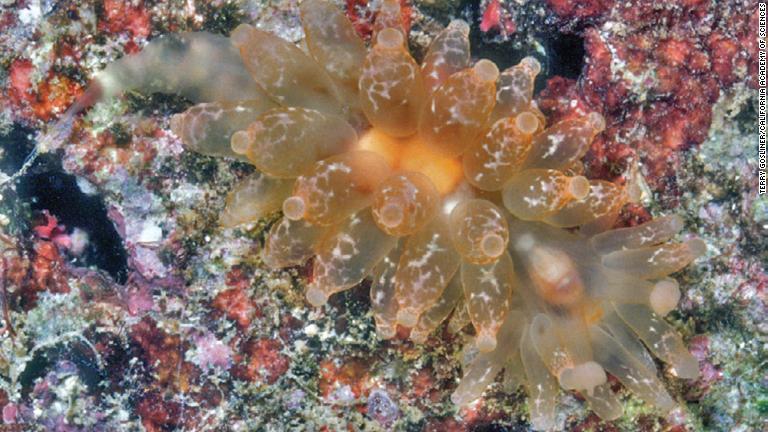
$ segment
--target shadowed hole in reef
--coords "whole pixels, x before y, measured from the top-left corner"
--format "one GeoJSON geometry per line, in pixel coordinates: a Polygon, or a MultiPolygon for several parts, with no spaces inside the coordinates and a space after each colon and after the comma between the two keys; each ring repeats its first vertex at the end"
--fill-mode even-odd
{"type": "Polygon", "coordinates": [[[127,254],[122,241],[113,224],[107,216],[106,206],[98,195],[89,195],[83,192],[78,185],[75,176],[59,171],[48,170],[28,174],[19,180],[17,188],[20,199],[29,202],[32,210],[41,211],[46,210],[56,217],[59,223],[66,226],[67,233],[71,233],[74,228],[78,228],[88,233],[88,245],[75,264],[86,266],[95,266],[107,272],[120,284],[124,284],[127,278],[127,254]]]}
{"type": "Polygon", "coordinates": [[[101,370],[90,347],[79,341],[74,341],[70,343],[59,343],[47,348],[37,351],[27,364],[24,370],[19,377],[22,397],[26,399],[35,389],[35,385],[51,372],[55,372],[60,377],[77,375],[82,383],[86,385],[90,393],[98,391],[100,382],[106,377],[105,371],[101,370]]]}
{"type": "Polygon", "coordinates": [[[543,38],[547,50],[548,74],[551,77],[556,75],[574,79],[578,78],[581,73],[586,55],[583,38],[576,34],[568,34],[556,32],[551,35],[543,38]]]}
{"type": "Polygon", "coordinates": [[[554,76],[560,76],[576,80],[580,75],[584,65],[586,53],[582,36],[576,33],[563,33],[545,22],[534,7],[519,9],[515,20],[517,29],[505,39],[495,38],[499,31],[492,29],[484,34],[479,28],[483,13],[480,0],[465,0],[459,8],[462,12],[462,18],[469,21],[471,27],[470,38],[473,59],[486,58],[495,62],[501,71],[517,64],[523,57],[532,56],[541,63],[542,69],[535,82],[535,91],[538,92],[544,88],[548,79],[554,76]]]}
{"type": "Polygon", "coordinates": [[[19,170],[34,148],[34,130],[18,124],[14,124],[8,131],[0,136],[0,171],[10,175],[19,170]]]}
{"type": "Polygon", "coordinates": [[[493,61],[498,67],[500,71],[517,64],[524,57],[531,55],[541,60],[537,54],[533,52],[533,47],[525,48],[520,47],[529,45],[519,35],[513,34],[506,40],[497,40],[493,37],[499,33],[493,29],[485,33],[480,30],[479,24],[482,19],[483,10],[480,8],[481,0],[466,0],[460,8],[463,12],[463,18],[469,22],[470,26],[470,35],[469,35],[472,58],[476,60],[481,58],[493,61]]]}

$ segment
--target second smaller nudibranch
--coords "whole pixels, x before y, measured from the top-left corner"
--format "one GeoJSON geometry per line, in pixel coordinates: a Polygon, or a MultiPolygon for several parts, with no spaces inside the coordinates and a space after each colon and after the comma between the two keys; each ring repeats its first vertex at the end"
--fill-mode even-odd
{"type": "Polygon", "coordinates": [[[578,391],[602,419],[614,419],[622,414],[622,405],[609,387],[607,375],[612,374],[627,388],[648,403],[666,412],[676,405],[657,376],[657,369],[647,350],[671,365],[671,372],[680,378],[695,379],[699,373],[697,360],[689,353],[679,335],[662,317],[676,307],[681,295],[678,285],[669,275],[679,270],[705,252],[705,244],[698,238],[675,244],[666,243],[684,226],[679,217],[662,217],[639,226],[608,231],[589,237],[543,224],[533,224],[521,221],[510,222],[510,251],[514,265],[515,291],[511,310],[501,327],[499,337],[514,343],[499,345],[494,352],[477,354],[466,367],[465,376],[452,398],[457,404],[464,404],[476,399],[502,369],[506,380],[521,380],[529,390],[532,423],[538,431],[554,428],[557,387],[578,391]],[[524,372],[524,377],[519,376],[520,367],[524,372]]]}

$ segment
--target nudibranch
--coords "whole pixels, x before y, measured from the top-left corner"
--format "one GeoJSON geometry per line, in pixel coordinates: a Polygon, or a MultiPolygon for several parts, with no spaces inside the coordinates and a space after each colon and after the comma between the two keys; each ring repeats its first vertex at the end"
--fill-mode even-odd
{"type": "Polygon", "coordinates": [[[671,242],[683,225],[679,216],[662,217],[632,228],[611,229],[621,208],[639,195],[633,181],[623,185],[585,178],[580,161],[594,137],[606,127],[599,112],[550,124],[531,98],[540,63],[530,57],[501,72],[490,60],[471,61],[468,24],[456,19],[434,38],[420,64],[411,55],[397,0],[383,0],[368,48],[343,13],[323,0],[304,0],[299,7],[306,40],[300,46],[248,25],[239,25],[228,38],[205,33],[187,33],[151,42],[142,52],[117,61],[98,74],[85,96],[67,114],[62,124],[93,102],[131,89],[179,93],[198,104],[172,118],[171,127],[189,149],[205,154],[235,158],[252,163],[258,172],[237,185],[227,198],[220,224],[231,228],[282,210],[283,217],[270,228],[263,250],[263,263],[276,269],[312,262],[312,276],[306,292],[307,302],[319,308],[333,295],[371,278],[370,297],[379,336],[393,338],[398,325],[410,329],[410,339],[421,343],[451,315],[453,327],[472,326],[477,337],[452,401],[464,405],[478,398],[503,370],[506,381],[527,386],[531,421],[535,429],[553,428],[558,388],[578,391],[602,419],[615,419],[623,409],[606,380],[609,373],[643,400],[665,411],[676,405],[663,386],[649,352],[670,365],[676,377],[697,378],[698,364],[664,316],[675,308],[681,294],[675,279],[668,277],[705,252],[701,239],[671,242]]]}

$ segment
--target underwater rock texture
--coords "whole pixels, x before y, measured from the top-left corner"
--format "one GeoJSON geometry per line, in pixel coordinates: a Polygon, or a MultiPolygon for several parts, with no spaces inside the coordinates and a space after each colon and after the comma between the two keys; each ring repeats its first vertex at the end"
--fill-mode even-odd
{"type": "MultiPolygon", "coordinates": [[[[68,145],[41,149],[45,154],[26,175],[46,175],[63,171],[76,176],[79,193],[98,196],[125,249],[127,278],[112,275],[77,250],[76,226],[46,216],[40,202],[9,188],[3,190],[3,297],[2,384],[3,422],[38,424],[49,430],[245,430],[274,429],[515,430],[528,427],[530,411],[522,392],[504,391],[504,381],[493,384],[480,401],[459,409],[451,401],[471,332],[443,332],[415,345],[400,333],[390,342],[377,338],[365,284],[331,298],[324,310],[308,307],[303,299],[309,268],[270,271],[257,257],[273,216],[245,228],[221,229],[217,224],[229,189],[253,170],[246,164],[189,153],[171,131],[172,116],[190,105],[180,98],[132,95],[96,106],[76,127],[68,145]]],[[[712,120],[692,125],[698,135],[690,145],[663,147],[666,157],[675,157],[675,191],[661,186],[669,176],[655,170],[652,160],[641,169],[652,190],[644,209],[632,208],[624,214],[627,225],[652,215],[675,213],[709,245],[706,257],[678,275],[684,298],[669,320],[688,342],[700,365],[701,378],[692,384],[664,373],[662,377],[673,398],[687,404],[662,418],[609,377],[625,408],[624,416],[602,427],[617,429],[757,430],[768,404],[763,370],[765,323],[766,202],[754,197],[754,161],[750,139],[754,128],[748,76],[738,64],[739,52],[748,52],[747,40],[734,25],[725,40],[736,40],[734,60],[713,60],[719,80],[694,100],[693,112],[679,106],[687,97],[627,98],[618,109],[606,109],[582,90],[565,79],[563,91],[552,91],[558,79],[552,76],[538,104],[550,115],[568,116],[572,107],[603,111],[610,127],[668,131],[670,127],[629,116],[625,112],[646,113],[663,103],[683,117],[703,109],[712,120]]],[[[171,32],[202,29],[226,33],[242,22],[251,22],[296,42],[302,36],[295,2],[155,2],[16,2],[3,2],[2,22],[3,106],[3,171],[10,175],[21,166],[10,157],[23,140],[4,138],[21,124],[41,130],[80,94],[89,78],[120,54],[137,51],[148,38],[171,32]]],[[[636,25],[632,18],[616,14],[609,3],[595,2],[591,11],[575,13],[551,1],[551,10],[538,5],[503,2],[525,29],[533,19],[526,14],[548,17],[549,30],[584,34],[590,61],[578,81],[592,79],[595,88],[616,89],[635,72],[619,52],[597,50],[596,31],[610,48],[622,34],[605,31],[607,15],[615,25],[636,25]],[[596,73],[598,56],[610,62],[611,74],[596,73]]],[[[638,2],[634,7],[645,22],[644,52],[658,51],[667,26],[706,16],[708,2],[697,2],[703,12],[691,13],[685,5],[638,2]]],[[[482,11],[438,1],[412,4],[411,43],[422,52],[433,35],[452,17],[480,17],[482,11]]],[[[627,155],[662,151],[657,139],[622,142],[604,137],[587,161],[592,174],[613,179],[623,173],[627,155]]],[[[599,424],[573,392],[559,394],[557,428],[583,431],[599,424]]],[[[718,16],[736,23],[749,22],[747,7],[737,1],[717,4],[718,16]]],[[[348,12],[361,26],[372,9],[364,2],[347,2],[348,12]]],[[[700,77],[673,69],[671,76],[692,87],[700,77]]],[[[698,43],[684,49],[693,56],[709,52],[698,43]]],[[[704,37],[723,40],[715,24],[704,37]]],[[[117,250],[96,249],[92,255],[119,254],[117,250]]],[[[649,59],[639,69],[659,70],[649,59]]],[[[518,33],[521,40],[538,36],[518,33]]]]}

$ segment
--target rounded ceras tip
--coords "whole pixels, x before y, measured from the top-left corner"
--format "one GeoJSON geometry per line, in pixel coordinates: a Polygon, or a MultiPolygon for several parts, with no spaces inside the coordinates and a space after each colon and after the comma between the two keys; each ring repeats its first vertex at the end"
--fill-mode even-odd
{"type": "Polygon", "coordinates": [[[661,316],[665,316],[676,307],[680,299],[681,295],[678,284],[674,279],[666,279],[656,282],[650,294],[649,302],[654,312],[661,316]]]}
{"type": "Polygon", "coordinates": [[[404,216],[404,212],[402,206],[395,204],[390,203],[383,206],[379,213],[380,220],[378,221],[387,228],[394,228],[398,226],[403,222],[404,216]]]}
{"type": "Polygon", "coordinates": [[[670,228],[673,231],[678,232],[682,230],[684,226],[684,222],[682,218],[678,215],[672,215],[668,217],[670,228]]]}
{"type": "Polygon", "coordinates": [[[588,120],[595,133],[599,133],[603,131],[606,127],[605,118],[600,114],[596,112],[591,112],[588,116],[588,120]]]}
{"type": "Polygon", "coordinates": [[[481,250],[487,257],[496,258],[500,256],[504,252],[506,245],[505,239],[501,236],[497,234],[493,233],[491,234],[485,235],[481,241],[481,250]]]}
{"type": "Polygon", "coordinates": [[[697,379],[700,375],[699,364],[697,359],[691,354],[686,352],[685,355],[678,357],[670,369],[671,372],[676,376],[683,379],[697,379]]]}
{"type": "Polygon", "coordinates": [[[387,49],[394,49],[398,48],[402,46],[404,42],[404,38],[402,33],[398,30],[394,28],[387,28],[378,33],[376,40],[376,46],[387,49]]]}
{"type": "Polygon", "coordinates": [[[244,131],[238,131],[232,134],[230,141],[230,145],[234,153],[242,155],[246,155],[251,140],[248,132],[243,130],[244,131]]]}
{"type": "Polygon", "coordinates": [[[626,187],[626,195],[628,198],[629,202],[634,203],[640,203],[643,198],[644,192],[640,185],[635,182],[629,182],[626,187]]]}
{"type": "Polygon", "coordinates": [[[404,309],[400,309],[397,313],[396,318],[397,323],[405,327],[410,328],[414,327],[418,322],[418,315],[412,311],[404,309]]]}
{"type": "Polygon", "coordinates": [[[466,35],[469,35],[470,31],[470,27],[468,23],[466,21],[459,19],[454,19],[448,24],[448,28],[457,30],[466,35]]]}
{"type": "Polygon", "coordinates": [[[474,65],[472,69],[477,77],[482,81],[487,82],[495,82],[498,78],[499,74],[499,70],[495,63],[489,60],[485,59],[481,59],[474,65]]]}
{"type": "Polygon", "coordinates": [[[327,303],[328,297],[324,292],[317,287],[312,285],[307,289],[306,296],[307,301],[312,305],[316,307],[321,307],[327,303]]]}
{"type": "Polygon", "coordinates": [[[540,62],[535,58],[530,56],[522,59],[520,62],[526,69],[528,69],[530,73],[534,76],[538,75],[542,68],[540,62]]]}
{"type": "Polygon", "coordinates": [[[496,337],[487,333],[482,333],[477,336],[476,341],[476,346],[479,351],[484,353],[491,352],[495,350],[497,345],[497,341],[496,337]]]}
{"type": "Polygon", "coordinates": [[[585,391],[591,395],[594,388],[607,382],[607,376],[602,366],[594,361],[587,361],[587,362],[569,367],[564,368],[558,376],[558,380],[563,388],[567,389],[585,391]]]}
{"type": "Polygon", "coordinates": [[[535,133],[538,129],[540,124],[538,118],[532,113],[528,111],[523,111],[515,117],[515,127],[522,133],[527,135],[531,135],[535,133]]]}
{"type": "Polygon", "coordinates": [[[183,114],[175,114],[171,116],[170,123],[170,127],[172,132],[176,135],[180,137],[182,136],[184,120],[183,114]]]}
{"type": "Polygon", "coordinates": [[[584,198],[589,194],[590,190],[590,185],[588,180],[583,176],[575,176],[571,177],[568,185],[568,190],[571,196],[575,199],[580,200],[584,198]]]}
{"type": "Polygon", "coordinates": [[[249,34],[253,28],[250,24],[240,24],[233,30],[230,36],[231,43],[237,47],[243,45],[247,42],[249,38],[249,34]]]}
{"type": "Polygon", "coordinates": [[[297,221],[302,219],[306,211],[306,206],[304,201],[301,197],[297,196],[292,196],[284,200],[282,207],[283,212],[286,217],[291,220],[297,221]]]}

